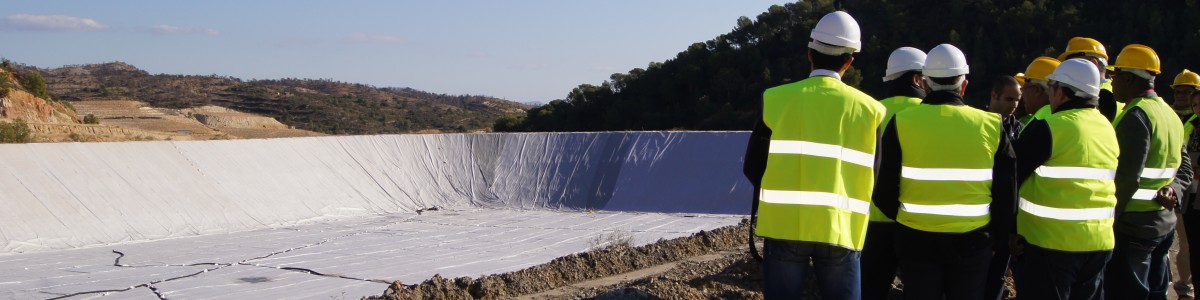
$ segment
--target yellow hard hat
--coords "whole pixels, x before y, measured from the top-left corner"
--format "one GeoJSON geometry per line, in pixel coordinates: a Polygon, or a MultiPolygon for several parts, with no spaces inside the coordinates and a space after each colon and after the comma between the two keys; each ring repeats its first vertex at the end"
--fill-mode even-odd
{"type": "Polygon", "coordinates": [[[1021,85],[1025,85],[1025,74],[1020,72],[1015,74],[1014,77],[1018,82],[1021,85]]]}
{"type": "Polygon", "coordinates": [[[1173,88],[1180,86],[1191,86],[1200,88],[1200,74],[1184,69],[1181,73],[1176,76],[1172,85],[1170,86],[1173,88]]]}
{"type": "Polygon", "coordinates": [[[1067,48],[1057,59],[1061,61],[1066,60],[1068,56],[1079,53],[1083,53],[1092,54],[1100,57],[1107,61],[1108,57],[1105,47],[1098,41],[1094,39],[1083,37],[1075,37],[1069,40],[1067,48]]]}
{"type": "Polygon", "coordinates": [[[1037,58],[1029,65],[1024,73],[1018,73],[1016,77],[1023,86],[1025,82],[1031,79],[1046,81],[1048,76],[1055,70],[1060,63],[1060,61],[1050,57],[1043,56],[1037,58]]]}
{"type": "Polygon", "coordinates": [[[1160,67],[1160,60],[1154,50],[1147,46],[1138,44],[1132,44],[1125,47],[1118,56],[1113,66],[1118,69],[1136,69],[1148,71],[1156,75],[1161,74],[1160,67]]]}

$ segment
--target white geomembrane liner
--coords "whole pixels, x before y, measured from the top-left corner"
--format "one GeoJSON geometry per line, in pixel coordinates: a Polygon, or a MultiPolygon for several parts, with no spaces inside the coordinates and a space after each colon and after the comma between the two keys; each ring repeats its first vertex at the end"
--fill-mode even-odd
{"type": "Polygon", "coordinates": [[[747,132],[624,132],[592,133],[396,135],[187,142],[148,142],[0,145],[0,250],[0,298],[124,298],[134,299],[353,298],[381,294],[392,279],[415,284],[439,273],[445,277],[474,276],[514,271],[587,249],[601,233],[630,232],[638,245],[737,223],[749,209],[750,185],[740,173],[747,132]],[[416,215],[418,208],[441,208],[416,215]]]}

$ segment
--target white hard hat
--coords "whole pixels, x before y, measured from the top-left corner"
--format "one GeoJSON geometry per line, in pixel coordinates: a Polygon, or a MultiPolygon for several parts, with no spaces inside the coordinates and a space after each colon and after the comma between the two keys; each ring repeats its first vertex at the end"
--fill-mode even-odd
{"type": "Polygon", "coordinates": [[[861,43],[860,38],[861,34],[859,26],[855,19],[847,13],[843,11],[836,11],[825,15],[821,18],[811,32],[810,37],[813,41],[809,43],[810,48],[822,53],[829,55],[838,55],[855,52],[859,52],[861,48],[861,43]]]}
{"type": "Polygon", "coordinates": [[[963,52],[953,45],[947,44],[940,44],[929,51],[922,70],[924,76],[935,78],[949,78],[967,74],[969,73],[969,68],[967,61],[963,52]]]}
{"type": "Polygon", "coordinates": [[[903,74],[909,71],[921,71],[924,65],[926,58],[926,54],[922,51],[916,48],[910,47],[902,47],[893,51],[890,55],[887,62],[887,66],[883,80],[885,82],[894,80],[903,74]]]}
{"type": "Polygon", "coordinates": [[[1054,72],[1047,77],[1047,80],[1058,82],[1073,88],[1078,92],[1074,95],[1081,97],[1098,97],[1100,90],[1099,86],[1101,78],[1096,66],[1087,60],[1077,58],[1075,59],[1070,59],[1058,65],[1054,72]]]}

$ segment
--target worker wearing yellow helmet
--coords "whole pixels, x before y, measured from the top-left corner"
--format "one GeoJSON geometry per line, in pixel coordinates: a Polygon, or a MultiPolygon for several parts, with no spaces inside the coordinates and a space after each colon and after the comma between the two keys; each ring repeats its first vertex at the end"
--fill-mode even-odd
{"type": "Polygon", "coordinates": [[[1021,123],[1027,125],[1033,120],[1040,119],[1044,119],[1051,114],[1051,109],[1049,105],[1049,90],[1047,78],[1057,67],[1060,62],[1054,58],[1046,57],[1039,57],[1029,64],[1025,72],[1016,77],[1025,83],[1021,85],[1021,100],[1024,104],[1024,108],[1028,114],[1020,119],[1021,123]]]}
{"type": "Polygon", "coordinates": [[[1117,114],[1114,123],[1120,154],[1114,179],[1117,202],[1113,227],[1115,242],[1112,258],[1106,267],[1104,282],[1106,297],[1112,299],[1166,299],[1169,278],[1167,254],[1174,241],[1176,216],[1173,211],[1178,203],[1178,197],[1191,182],[1193,173],[1184,145],[1182,122],[1167,104],[1152,90],[1155,76],[1161,74],[1160,61],[1155,51],[1147,46],[1134,44],[1125,47],[1117,57],[1114,66],[1117,72],[1112,83],[1115,100],[1126,104],[1126,108],[1117,114]]]}
{"type": "MultiPolygon", "coordinates": [[[[1075,37],[1069,40],[1066,50],[1058,57],[1059,62],[1074,58],[1081,58],[1093,63],[1100,74],[1105,74],[1109,57],[1103,44],[1094,39],[1085,37],[1075,37]]],[[[1100,111],[1111,120],[1115,118],[1117,112],[1123,110],[1124,104],[1115,101],[1112,94],[1112,80],[1106,77],[1102,79],[1101,85],[1100,104],[1100,111]]]]}
{"type": "MultiPolygon", "coordinates": [[[[1200,75],[1186,69],[1176,76],[1171,86],[1174,93],[1174,102],[1172,106],[1179,117],[1184,120],[1184,143],[1186,146],[1191,139],[1192,134],[1195,130],[1196,116],[1192,111],[1192,104],[1193,94],[1199,93],[1196,88],[1200,88],[1200,75]]],[[[1179,240],[1177,257],[1181,258],[1174,261],[1181,280],[1176,280],[1173,287],[1179,297],[1194,297],[1194,286],[1192,282],[1192,275],[1189,259],[1191,238],[1187,235],[1191,233],[1186,230],[1187,225],[1183,215],[1184,210],[1179,208],[1176,212],[1177,221],[1176,226],[1179,240]]],[[[1188,192],[1180,195],[1180,203],[1190,203],[1187,198],[1195,193],[1197,188],[1194,184],[1188,187],[1188,192]]]]}
{"type": "Polygon", "coordinates": [[[1200,74],[1185,69],[1179,74],[1175,78],[1171,86],[1174,93],[1174,102],[1172,106],[1178,116],[1182,119],[1187,119],[1195,117],[1191,111],[1190,99],[1191,94],[1197,91],[1200,86],[1200,74]]]}

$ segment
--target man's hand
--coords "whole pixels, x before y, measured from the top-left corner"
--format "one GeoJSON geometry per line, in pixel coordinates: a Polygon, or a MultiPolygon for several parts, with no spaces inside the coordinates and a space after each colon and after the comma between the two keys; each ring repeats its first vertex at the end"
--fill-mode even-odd
{"type": "Polygon", "coordinates": [[[1158,190],[1155,200],[1160,205],[1164,207],[1169,210],[1173,210],[1177,206],[1178,202],[1178,197],[1176,193],[1172,187],[1169,185],[1158,190]]]}
{"type": "Polygon", "coordinates": [[[1022,236],[1015,234],[1011,234],[1009,241],[1010,253],[1013,257],[1014,260],[1018,260],[1019,256],[1023,254],[1023,250],[1025,242],[1022,236]]]}

